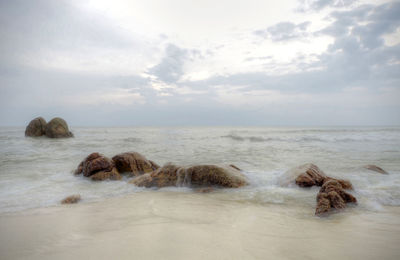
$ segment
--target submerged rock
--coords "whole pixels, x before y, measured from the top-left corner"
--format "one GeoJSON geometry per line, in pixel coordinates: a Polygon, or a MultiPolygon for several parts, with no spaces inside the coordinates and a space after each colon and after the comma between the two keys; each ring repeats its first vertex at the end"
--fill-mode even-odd
{"type": "Polygon", "coordinates": [[[31,121],[30,122],[26,128],[25,132],[25,136],[34,137],[36,137],[41,136],[45,134],[46,124],[46,123],[45,119],[41,117],[37,117],[31,121]]]}
{"type": "Polygon", "coordinates": [[[138,186],[149,187],[183,186],[216,186],[232,188],[240,187],[248,184],[246,177],[238,170],[231,166],[202,165],[198,165],[189,167],[180,167],[173,164],[167,164],[162,167],[152,172],[137,177],[130,182],[138,186]]]}
{"type": "Polygon", "coordinates": [[[72,195],[65,198],[61,201],[61,204],[73,204],[79,202],[81,200],[81,196],[78,194],[76,195],[72,195]]]}
{"type": "Polygon", "coordinates": [[[74,174],[76,175],[83,174],[83,176],[91,178],[93,180],[103,180],[107,179],[116,180],[120,180],[121,176],[118,171],[115,167],[114,162],[110,159],[98,153],[92,153],[83,160],[75,171],[74,174]]]}
{"type": "Polygon", "coordinates": [[[49,122],[47,124],[45,130],[45,134],[46,136],[52,138],[56,138],[71,137],[74,135],[69,131],[68,126],[65,120],[61,118],[57,117],[55,118],[54,118],[49,122]]]}
{"type": "Polygon", "coordinates": [[[157,164],[150,160],[147,160],[144,156],[139,153],[135,152],[125,152],[127,153],[122,153],[115,156],[112,159],[115,165],[115,166],[120,173],[128,172],[130,176],[137,176],[142,174],[151,172],[159,168],[157,164]]]}
{"type": "Polygon", "coordinates": [[[388,174],[388,172],[387,172],[381,168],[375,165],[365,165],[364,168],[369,170],[377,172],[383,174],[388,174]]]}
{"type": "Polygon", "coordinates": [[[338,180],[332,179],[328,179],[322,186],[317,196],[317,204],[316,208],[315,215],[323,215],[332,211],[332,210],[336,210],[345,208],[347,203],[357,203],[356,198],[352,195],[343,190],[345,189],[338,180]]]}

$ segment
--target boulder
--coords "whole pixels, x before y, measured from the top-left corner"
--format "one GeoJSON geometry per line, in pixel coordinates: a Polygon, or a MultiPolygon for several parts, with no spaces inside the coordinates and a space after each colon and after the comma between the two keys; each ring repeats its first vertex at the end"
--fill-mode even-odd
{"type": "Polygon", "coordinates": [[[237,188],[248,184],[246,177],[238,170],[231,166],[202,165],[198,165],[187,167],[182,167],[171,164],[167,164],[162,167],[152,172],[137,177],[129,182],[138,186],[149,187],[183,186],[189,186],[204,187],[215,186],[231,188],[237,188]]]}
{"type": "Polygon", "coordinates": [[[369,170],[377,172],[383,174],[388,174],[388,172],[387,172],[381,168],[375,165],[365,165],[364,168],[369,170]]]}
{"type": "Polygon", "coordinates": [[[315,215],[324,215],[332,211],[332,210],[336,210],[345,208],[347,203],[358,203],[355,197],[349,193],[347,193],[341,183],[337,180],[333,179],[329,179],[323,184],[317,196],[317,204],[316,208],[315,215]]]}
{"type": "Polygon", "coordinates": [[[61,201],[61,204],[73,204],[78,202],[82,199],[81,198],[79,194],[77,195],[72,195],[65,198],[61,201]]]}
{"type": "Polygon", "coordinates": [[[107,179],[116,180],[120,180],[121,176],[118,171],[115,167],[114,162],[110,159],[98,153],[92,153],[83,160],[73,174],[78,175],[83,174],[83,176],[91,178],[93,180],[103,180],[107,179]]]}
{"type": "Polygon", "coordinates": [[[144,156],[139,153],[135,152],[125,152],[127,153],[122,153],[115,156],[112,159],[115,165],[115,166],[120,173],[124,173],[125,172],[129,173],[129,176],[136,176],[151,172],[159,168],[157,164],[150,160],[147,160],[144,156]]]}
{"type": "Polygon", "coordinates": [[[50,122],[47,123],[45,130],[45,134],[46,136],[52,138],[56,138],[71,137],[74,135],[69,131],[67,123],[61,118],[55,117],[57,118],[53,118],[50,122]]]}
{"type": "Polygon", "coordinates": [[[327,177],[325,178],[323,183],[328,182],[326,181],[333,180],[338,181],[341,185],[343,189],[349,190],[353,190],[353,186],[351,182],[347,180],[333,178],[331,177],[327,177]]]}
{"type": "Polygon", "coordinates": [[[286,172],[281,176],[279,181],[282,186],[287,186],[294,183],[302,187],[310,187],[316,185],[321,186],[323,183],[323,181],[326,177],[325,173],[316,165],[311,163],[307,163],[291,169],[286,172]]]}
{"type": "Polygon", "coordinates": [[[303,187],[310,187],[315,185],[320,186],[323,184],[324,180],[326,177],[325,173],[317,166],[313,164],[307,164],[300,166],[299,170],[303,171],[296,177],[295,182],[298,186],[303,187]]]}
{"type": "Polygon", "coordinates": [[[31,121],[30,122],[26,128],[25,132],[25,136],[34,137],[36,137],[41,136],[45,134],[46,124],[46,123],[45,119],[41,117],[37,117],[31,121]]]}

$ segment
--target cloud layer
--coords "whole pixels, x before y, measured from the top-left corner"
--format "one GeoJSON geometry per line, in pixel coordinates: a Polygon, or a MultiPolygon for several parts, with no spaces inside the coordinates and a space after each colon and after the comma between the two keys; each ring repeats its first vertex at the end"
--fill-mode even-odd
{"type": "MultiPolygon", "coordinates": [[[[131,11],[146,20],[130,20],[117,12],[108,12],[108,8],[92,5],[97,2],[39,0],[34,2],[16,1],[0,1],[0,32],[3,37],[0,43],[0,125],[23,125],[33,117],[40,115],[47,117],[62,116],[74,125],[393,125],[400,123],[400,2],[371,3],[360,1],[282,1],[281,21],[268,22],[248,16],[249,23],[242,27],[240,20],[221,14],[221,24],[207,30],[192,31],[188,28],[176,26],[176,33],[160,31],[162,21],[148,10],[148,15],[140,16],[139,3],[131,11]],[[137,26],[147,24],[148,31],[137,26]]],[[[115,1],[117,5],[128,8],[127,3],[115,1]]],[[[213,4],[206,1],[203,8],[212,8],[213,4]]],[[[233,7],[225,12],[240,13],[233,7]]]]}

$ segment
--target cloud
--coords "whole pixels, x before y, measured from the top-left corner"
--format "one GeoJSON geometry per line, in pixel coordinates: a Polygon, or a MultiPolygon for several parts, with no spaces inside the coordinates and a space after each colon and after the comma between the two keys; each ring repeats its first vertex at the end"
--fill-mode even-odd
{"type": "Polygon", "coordinates": [[[261,37],[277,42],[282,41],[286,41],[293,40],[305,37],[308,35],[307,32],[307,28],[310,24],[310,22],[304,22],[299,24],[295,24],[291,22],[281,22],[271,26],[264,30],[258,30],[254,31],[254,34],[261,37]]]}
{"type": "Polygon", "coordinates": [[[346,8],[340,8],[337,1],[312,1],[313,10],[324,10],[311,22],[298,23],[285,16],[283,21],[268,27],[263,23],[231,31],[217,38],[208,39],[191,45],[177,37],[157,32],[152,39],[150,34],[142,37],[134,32],[119,27],[115,22],[101,15],[80,8],[78,2],[59,2],[39,0],[35,3],[18,1],[0,2],[0,31],[4,37],[0,43],[0,124],[14,124],[21,125],[35,116],[42,115],[46,117],[63,116],[73,125],[177,125],[223,124],[227,125],[312,124],[400,124],[399,110],[400,106],[400,45],[395,41],[389,46],[385,41],[386,35],[399,33],[399,2],[355,6],[347,2],[346,8]],[[15,19],[21,12],[25,15],[15,19]]]}
{"type": "Polygon", "coordinates": [[[173,83],[179,80],[179,79],[184,73],[184,65],[189,56],[188,50],[180,48],[173,44],[168,44],[165,49],[165,55],[162,59],[160,63],[153,67],[146,72],[153,75],[158,79],[164,82],[169,83],[173,83]]]}
{"type": "Polygon", "coordinates": [[[341,8],[348,7],[352,5],[357,2],[359,1],[357,0],[300,0],[299,2],[299,6],[297,10],[302,12],[314,10],[314,11],[318,11],[328,7],[335,8],[341,8]]]}
{"type": "Polygon", "coordinates": [[[81,8],[78,1],[50,1],[46,0],[30,1],[18,0],[14,1],[0,1],[0,35],[6,35],[0,42],[0,69],[19,69],[23,67],[29,67],[41,69],[66,70],[80,72],[129,74],[138,73],[154,56],[154,50],[145,37],[118,26],[106,16],[95,12],[89,12],[81,8]]]}

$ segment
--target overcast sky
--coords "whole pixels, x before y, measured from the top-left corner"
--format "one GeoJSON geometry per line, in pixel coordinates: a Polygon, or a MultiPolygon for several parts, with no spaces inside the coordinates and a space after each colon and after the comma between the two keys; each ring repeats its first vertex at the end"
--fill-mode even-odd
{"type": "Polygon", "coordinates": [[[63,117],[72,126],[245,125],[400,125],[400,1],[306,0],[281,0],[277,1],[253,0],[204,0],[198,1],[176,0],[111,0],[75,1],[31,0],[0,0],[0,125],[24,125],[37,116],[42,116],[49,120],[55,116],[63,117]]]}

